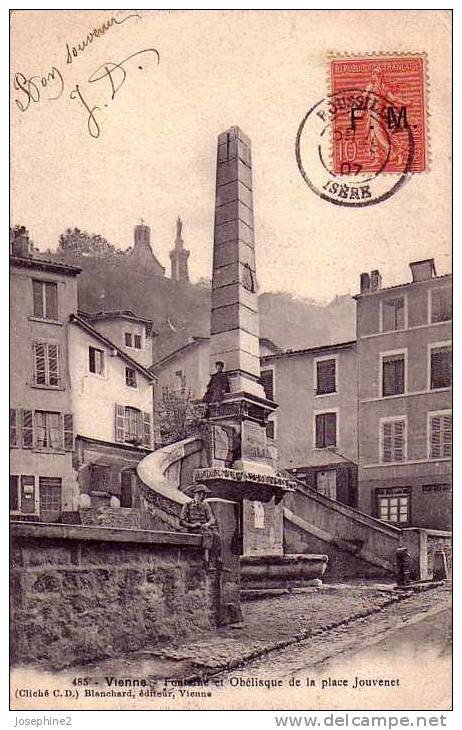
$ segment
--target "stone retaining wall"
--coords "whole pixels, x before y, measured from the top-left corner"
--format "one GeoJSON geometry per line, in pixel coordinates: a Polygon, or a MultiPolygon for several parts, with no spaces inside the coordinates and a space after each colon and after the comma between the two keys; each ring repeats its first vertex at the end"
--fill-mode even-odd
{"type": "Polygon", "coordinates": [[[188,534],[70,525],[51,525],[15,522],[11,524],[11,597],[12,661],[17,662],[41,662],[50,667],[57,668],[96,660],[189,637],[215,627],[217,611],[216,599],[217,593],[213,577],[204,570],[202,536],[188,534]]]}

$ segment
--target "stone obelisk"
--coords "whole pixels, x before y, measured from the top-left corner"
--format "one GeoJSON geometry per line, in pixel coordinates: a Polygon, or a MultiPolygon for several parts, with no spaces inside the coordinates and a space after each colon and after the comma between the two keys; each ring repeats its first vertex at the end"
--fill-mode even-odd
{"type": "Polygon", "coordinates": [[[265,398],[263,387],[259,384],[260,370],[258,306],[256,277],[251,155],[250,139],[236,126],[218,136],[212,294],[211,329],[211,372],[217,360],[223,361],[229,378],[232,393],[244,392],[265,398]]]}
{"type": "Polygon", "coordinates": [[[258,302],[255,256],[251,152],[250,139],[236,126],[218,136],[211,314],[210,373],[214,371],[216,362],[221,362],[229,384],[229,390],[221,399],[210,404],[209,419],[215,425],[212,430],[214,443],[212,464],[231,467],[247,472],[274,475],[275,450],[268,447],[266,436],[268,417],[278,406],[267,399],[260,378],[258,302]]]}

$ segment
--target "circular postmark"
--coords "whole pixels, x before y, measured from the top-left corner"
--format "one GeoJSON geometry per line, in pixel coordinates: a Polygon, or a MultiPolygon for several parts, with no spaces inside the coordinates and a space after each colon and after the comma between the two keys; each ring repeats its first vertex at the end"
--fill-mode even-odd
{"type": "Polygon", "coordinates": [[[346,207],[364,207],[377,204],[391,197],[410,179],[415,147],[413,131],[407,120],[405,108],[395,109],[386,98],[368,90],[348,89],[328,95],[309,109],[299,127],[296,139],[296,157],[300,173],[310,189],[321,198],[333,204],[346,207]]]}

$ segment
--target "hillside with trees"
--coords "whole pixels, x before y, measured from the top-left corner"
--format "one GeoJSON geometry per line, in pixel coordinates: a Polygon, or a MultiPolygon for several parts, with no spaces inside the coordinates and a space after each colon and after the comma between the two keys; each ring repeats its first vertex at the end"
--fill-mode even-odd
{"type": "MultiPolygon", "coordinates": [[[[90,312],[114,309],[130,309],[142,316],[153,320],[155,330],[158,334],[155,341],[156,361],[183,345],[192,336],[208,336],[210,319],[210,282],[204,279],[195,284],[180,284],[142,269],[130,256],[131,250],[125,251],[118,249],[103,238],[74,228],[61,235],[58,249],[41,254],[46,258],[64,261],[83,268],[79,278],[79,308],[90,312]]],[[[259,296],[260,318],[260,335],[270,339],[283,349],[299,349],[349,340],[355,338],[355,302],[349,295],[340,296],[325,305],[284,292],[265,292],[259,296]]]]}

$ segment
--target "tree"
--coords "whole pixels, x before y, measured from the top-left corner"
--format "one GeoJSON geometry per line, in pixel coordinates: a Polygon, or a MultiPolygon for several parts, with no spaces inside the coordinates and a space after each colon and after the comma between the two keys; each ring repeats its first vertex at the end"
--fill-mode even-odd
{"type": "Polygon", "coordinates": [[[161,439],[162,445],[170,444],[188,437],[197,429],[203,417],[204,409],[204,404],[200,402],[194,401],[191,397],[191,393],[186,384],[186,378],[182,376],[180,388],[174,389],[167,386],[163,388],[162,397],[156,408],[156,423],[161,439]]]}
{"type": "Polygon", "coordinates": [[[116,254],[120,252],[116,247],[99,234],[90,234],[75,227],[72,229],[68,228],[65,233],[61,235],[59,239],[58,252],[82,256],[99,257],[116,254]]]}

